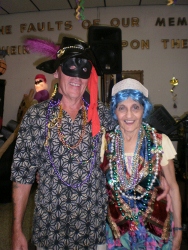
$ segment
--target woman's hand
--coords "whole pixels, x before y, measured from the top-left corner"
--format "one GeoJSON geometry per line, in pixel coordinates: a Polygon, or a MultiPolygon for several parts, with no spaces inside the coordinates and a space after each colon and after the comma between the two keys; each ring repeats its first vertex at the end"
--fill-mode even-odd
{"type": "Polygon", "coordinates": [[[181,246],[182,236],[182,231],[180,230],[176,230],[178,231],[175,231],[173,239],[173,243],[172,250],[180,250],[181,246]]]}
{"type": "Polygon", "coordinates": [[[157,201],[161,200],[162,199],[166,198],[167,202],[167,206],[166,209],[167,213],[169,211],[173,212],[172,205],[172,201],[170,196],[169,193],[170,188],[166,180],[162,175],[160,178],[160,186],[163,190],[163,193],[161,194],[157,197],[157,201]]]}
{"type": "Polygon", "coordinates": [[[177,183],[175,175],[175,170],[173,160],[168,160],[168,164],[166,166],[162,166],[163,172],[166,180],[170,188],[169,193],[169,194],[171,198],[173,210],[173,219],[175,228],[178,228],[178,230],[174,230],[172,250],[179,250],[181,245],[182,237],[182,232],[181,227],[182,229],[181,208],[181,197],[180,195],[178,183],[177,183]],[[179,229],[180,227],[180,231],[179,229]]]}

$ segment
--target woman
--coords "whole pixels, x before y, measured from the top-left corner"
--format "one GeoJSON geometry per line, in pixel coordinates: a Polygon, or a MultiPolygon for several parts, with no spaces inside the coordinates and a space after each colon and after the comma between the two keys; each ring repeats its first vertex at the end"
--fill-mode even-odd
{"type": "Polygon", "coordinates": [[[181,216],[181,206],[179,190],[176,180],[173,162],[176,152],[169,138],[164,134],[159,134],[145,122],[153,108],[148,98],[148,91],[141,83],[136,80],[130,78],[121,81],[113,86],[112,92],[111,111],[113,118],[118,121],[118,125],[115,130],[107,135],[107,140],[108,146],[106,152],[106,156],[108,163],[101,166],[106,175],[107,183],[107,189],[109,197],[108,204],[107,229],[107,239],[108,249],[169,249],[177,250],[180,249],[182,235],[181,216]],[[161,193],[160,184],[160,176],[164,176],[170,188],[169,192],[172,200],[173,213],[166,211],[166,200],[158,201],[157,196],[161,193]]]}

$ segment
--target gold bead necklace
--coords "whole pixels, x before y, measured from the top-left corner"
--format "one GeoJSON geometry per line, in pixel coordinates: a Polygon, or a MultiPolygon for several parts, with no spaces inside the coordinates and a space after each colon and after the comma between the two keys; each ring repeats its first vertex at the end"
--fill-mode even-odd
{"type": "Polygon", "coordinates": [[[59,140],[62,142],[63,146],[69,149],[73,149],[77,148],[83,139],[83,138],[85,134],[85,130],[87,122],[87,114],[86,109],[83,103],[82,108],[82,113],[83,121],[81,133],[80,137],[75,145],[69,145],[66,141],[65,136],[61,131],[62,122],[63,116],[63,110],[61,105],[59,105],[59,109],[57,125],[58,131],[59,140]]]}

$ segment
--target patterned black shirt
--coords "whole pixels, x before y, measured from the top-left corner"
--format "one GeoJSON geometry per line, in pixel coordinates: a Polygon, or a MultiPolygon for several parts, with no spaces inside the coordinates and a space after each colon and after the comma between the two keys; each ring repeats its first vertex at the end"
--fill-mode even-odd
{"type": "MultiPolygon", "coordinates": [[[[87,249],[89,250],[96,249],[96,244],[105,244],[105,227],[107,196],[105,186],[105,177],[100,168],[100,151],[102,132],[93,139],[91,135],[91,124],[87,122],[84,138],[77,148],[72,151],[63,145],[58,136],[58,129],[56,125],[50,130],[49,141],[49,147],[45,147],[46,133],[46,127],[47,123],[46,119],[49,101],[45,101],[31,107],[27,112],[22,122],[18,136],[15,151],[11,177],[12,181],[24,184],[30,184],[34,183],[36,170],[40,175],[40,181],[35,198],[35,205],[33,229],[33,240],[34,244],[45,249],[51,249],[56,250],[63,249],[78,250],[87,249]],[[94,160],[93,153],[96,150],[96,157],[94,160]]],[[[72,121],[69,115],[63,110],[63,114],[61,131],[66,137],[68,144],[73,145],[79,140],[81,132],[83,119],[81,109],[77,115],[76,119],[72,121]]],[[[106,127],[106,131],[114,128],[115,124],[110,115],[108,108],[99,101],[98,110],[101,126],[106,127]]],[[[57,116],[59,108],[56,105],[50,115],[50,120],[57,116]]]]}

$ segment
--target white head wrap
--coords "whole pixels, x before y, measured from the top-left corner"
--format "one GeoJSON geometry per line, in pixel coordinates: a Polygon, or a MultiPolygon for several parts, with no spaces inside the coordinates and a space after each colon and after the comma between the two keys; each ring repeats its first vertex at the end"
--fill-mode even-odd
{"type": "Polygon", "coordinates": [[[142,92],[145,97],[148,97],[148,90],[138,81],[134,79],[128,78],[126,79],[125,79],[115,84],[112,89],[112,96],[113,96],[117,93],[123,90],[130,89],[137,90],[141,92],[142,92]]]}

